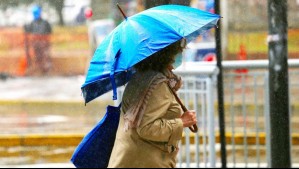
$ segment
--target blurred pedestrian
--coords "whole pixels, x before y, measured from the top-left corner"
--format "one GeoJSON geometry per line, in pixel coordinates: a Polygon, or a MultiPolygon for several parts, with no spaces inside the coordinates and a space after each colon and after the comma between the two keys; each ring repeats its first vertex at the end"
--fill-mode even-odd
{"type": "Polygon", "coordinates": [[[196,118],[196,114],[193,110],[184,112],[171,90],[175,92],[182,86],[182,79],[171,71],[182,63],[182,52],[186,44],[185,40],[174,43],[149,57],[135,65],[136,72],[128,83],[123,94],[121,109],[121,116],[115,142],[109,163],[109,168],[172,168],[176,167],[176,157],[179,150],[178,148],[179,142],[182,138],[183,128],[192,126],[197,123],[196,118]]]}
{"type": "Polygon", "coordinates": [[[25,33],[31,35],[28,37],[30,37],[27,42],[29,46],[33,48],[34,57],[30,58],[32,57],[28,57],[26,58],[34,59],[29,68],[28,74],[47,74],[50,70],[52,66],[52,63],[50,55],[50,35],[52,32],[52,28],[49,22],[46,20],[42,18],[42,8],[37,5],[32,8],[33,20],[32,22],[24,27],[25,31],[25,33]]]}

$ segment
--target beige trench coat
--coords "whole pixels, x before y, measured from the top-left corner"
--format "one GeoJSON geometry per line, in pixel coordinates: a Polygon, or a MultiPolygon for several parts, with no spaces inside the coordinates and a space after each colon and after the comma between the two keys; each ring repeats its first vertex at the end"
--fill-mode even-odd
{"type": "Polygon", "coordinates": [[[134,86],[139,84],[140,80],[136,79],[130,81],[126,88],[125,92],[123,96],[121,117],[115,142],[108,168],[175,168],[176,164],[176,158],[178,151],[178,144],[182,137],[183,128],[183,124],[180,118],[181,114],[183,113],[181,108],[165,82],[160,83],[153,92],[150,97],[140,124],[137,128],[126,131],[124,129],[124,121],[123,116],[130,104],[131,97],[136,97],[137,94],[134,86]]]}

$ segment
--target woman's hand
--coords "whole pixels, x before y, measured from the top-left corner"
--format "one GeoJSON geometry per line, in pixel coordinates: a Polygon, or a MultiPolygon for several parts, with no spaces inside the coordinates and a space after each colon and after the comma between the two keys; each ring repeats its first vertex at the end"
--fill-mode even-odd
{"type": "Polygon", "coordinates": [[[186,127],[190,127],[194,125],[195,124],[197,124],[196,113],[194,110],[189,110],[184,113],[183,114],[181,117],[181,118],[183,122],[183,126],[186,127]]]}

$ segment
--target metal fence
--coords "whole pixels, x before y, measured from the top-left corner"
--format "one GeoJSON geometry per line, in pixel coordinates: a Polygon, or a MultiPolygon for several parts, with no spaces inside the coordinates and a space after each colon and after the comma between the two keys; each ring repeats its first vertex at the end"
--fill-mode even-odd
{"type": "MultiPolygon", "coordinates": [[[[271,141],[270,137],[269,104],[269,88],[268,84],[269,80],[268,67],[268,60],[256,60],[254,61],[229,61],[223,62],[224,74],[225,104],[227,105],[226,114],[226,132],[229,138],[227,146],[228,156],[228,161],[233,168],[242,165],[242,167],[270,167],[270,152],[271,150],[270,145],[271,141]]],[[[290,116],[295,117],[294,114],[298,107],[299,95],[298,88],[299,81],[297,80],[299,75],[299,60],[293,59],[288,61],[289,65],[289,76],[290,116]]],[[[298,163],[298,160],[295,155],[297,150],[291,148],[293,160],[293,163],[298,163]]],[[[296,131],[294,121],[290,123],[291,130],[296,131]]]]}
{"type": "MultiPolygon", "coordinates": [[[[257,60],[253,61],[224,61],[223,64],[225,114],[227,161],[228,167],[270,167],[270,145],[269,98],[268,75],[268,61],[264,60],[257,60]]],[[[176,73],[180,74],[184,81],[183,88],[179,91],[179,95],[188,109],[193,109],[197,112],[199,132],[195,134],[186,129],[184,131],[184,137],[180,145],[180,150],[177,167],[220,167],[220,150],[219,137],[217,101],[215,96],[217,92],[216,87],[217,83],[216,79],[218,71],[214,62],[198,62],[196,63],[185,63],[176,73]]],[[[290,98],[291,116],[294,116],[294,111],[296,111],[296,104],[299,100],[299,77],[299,60],[289,60],[290,98]]],[[[298,162],[295,156],[296,150],[291,149],[293,156],[293,162],[298,162]]],[[[291,130],[295,131],[296,125],[294,125],[295,121],[293,120],[291,130]]],[[[123,88],[119,89],[119,96],[122,96],[123,88]]]]}
{"type": "Polygon", "coordinates": [[[205,67],[207,66],[198,67],[195,65],[185,65],[190,69],[180,70],[176,72],[181,75],[184,81],[183,87],[179,91],[179,96],[183,101],[188,110],[194,110],[197,112],[198,122],[199,131],[195,134],[190,132],[188,128],[184,130],[184,138],[180,146],[180,152],[178,156],[178,168],[188,167],[186,168],[195,167],[197,168],[202,167],[216,167],[216,158],[215,135],[215,127],[218,123],[215,123],[214,110],[214,92],[215,80],[218,72],[216,67],[205,67]]]}

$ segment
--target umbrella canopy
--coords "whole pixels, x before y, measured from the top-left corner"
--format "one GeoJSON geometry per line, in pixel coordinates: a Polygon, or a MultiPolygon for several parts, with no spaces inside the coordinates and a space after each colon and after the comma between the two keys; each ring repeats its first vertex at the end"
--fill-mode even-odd
{"type": "Polygon", "coordinates": [[[161,5],[163,6],[154,7],[127,18],[119,25],[104,39],[95,52],[90,64],[88,72],[86,76],[86,80],[81,89],[86,103],[107,92],[113,89],[114,93],[113,99],[116,99],[116,88],[127,83],[134,72],[132,68],[134,65],[171,44],[183,38],[190,42],[207,30],[215,26],[220,16],[191,7],[178,5],[161,5]]]}

